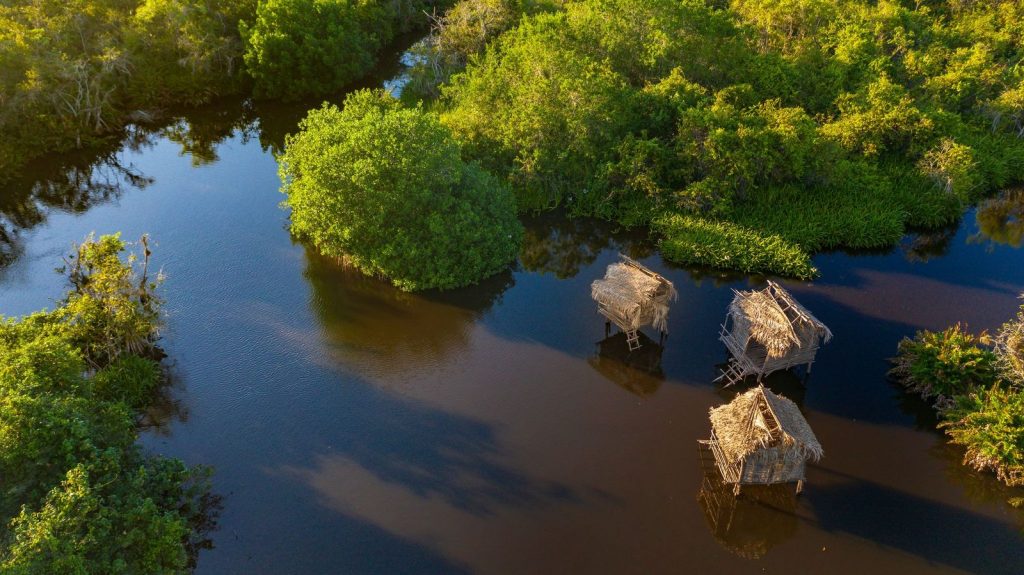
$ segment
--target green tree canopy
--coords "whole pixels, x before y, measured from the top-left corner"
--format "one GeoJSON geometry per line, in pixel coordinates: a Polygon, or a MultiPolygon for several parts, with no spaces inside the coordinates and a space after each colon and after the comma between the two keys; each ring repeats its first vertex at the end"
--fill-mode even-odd
{"type": "Polygon", "coordinates": [[[295,234],[309,239],[325,255],[342,258],[367,274],[385,276],[401,289],[451,288],[470,284],[501,270],[516,256],[522,233],[512,196],[506,185],[476,164],[463,161],[460,146],[437,117],[418,108],[404,108],[386,92],[363,90],[349,95],[342,109],[327,104],[311,112],[300,124],[300,133],[288,137],[279,168],[295,234]]]}

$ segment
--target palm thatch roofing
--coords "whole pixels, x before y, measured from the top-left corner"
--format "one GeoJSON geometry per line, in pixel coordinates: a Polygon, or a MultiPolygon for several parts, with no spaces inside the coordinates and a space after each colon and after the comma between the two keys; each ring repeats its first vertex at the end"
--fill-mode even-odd
{"type": "Polygon", "coordinates": [[[806,459],[820,460],[824,451],[796,404],[760,385],[738,396],[732,402],[709,410],[712,430],[727,464],[734,464],[760,449],[779,448],[787,451],[796,450],[806,459]]]}
{"type": "Polygon", "coordinates": [[[741,291],[734,290],[735,296],[728,309],[734,323],[733,333],[740,339],[751,338],[764,346],[767,351],[767,358],[777,358],[785,356],[794,347],[801,347],[808,342],[808,336],[822,338],[826,343],[832,338],[832,332],[808,310],[798,302],[784,289],[773,281],[769,281],[767,287],[761,290],[741,291]]]}
{"type": "Polygon", "coordinates": [[[636,330],[642,325],[649,323],[662,332],[667,332],[667,319],[670,301],[676,300],[677,293],[672,283],[667,279],[628,257],[620,254],[622,261],[611,265],[607,269],[604,278],[596,280],[591,284],[593,299],[599,303],[599,311],[622,329],[627,331],[636,330]]]}

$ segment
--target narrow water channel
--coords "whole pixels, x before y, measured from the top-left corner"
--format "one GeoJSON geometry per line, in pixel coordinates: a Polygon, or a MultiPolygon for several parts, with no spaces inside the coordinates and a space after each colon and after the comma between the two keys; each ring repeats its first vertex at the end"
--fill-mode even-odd
{"type": "Polygon", "coordinates": [[[52,305],[65,289],[54,269],[70,245],[88,234],[121,231],[128,240],[148,232],[155,241],[155,262],[165,270],[166,328],[163,341],[175,374],[168,404],[154,413],[142,442],[152,451],[215,467],[215,488],[225,499],[211,548],[199,557],[200,574],[357,573],[1024,573],[1024,513],[1005,505],[1009,497],[1023,495],[960,465],[961,453],[935,432],[929,411],[886,380],[887,361],[903,336],[965,320],[972,330],[995,329],[1015,312],[1024,281],[1019,201],[966,214],[958,228],[913,236],[886,253],[819,255],[820,280],[783,283],[836,334],[805,383],[788,374],[771,378],[772,387],[799,403],[825,450],[824,460],[810,467],[805,493],[765,492],[736,500],[702,469],[696,441],[709,435],[708,410],[735,394],[712,383],[726,352],[716,336],[733,290],[758,285],[762,281],[666,264],[642,231],[625,232],[605,223],[547,215],[527,219],[528,236],[516,266],[468,290],[410,295],[342,269],[289,238],[273,153],[301,115],[301,109],[227,103],[191,114],[161,130],[140,132],[105,154],[42,162],[33,176],[4,190],[0,202],[0,312],[11,317],[52,305]],[[640,352],[627,356],[621,336],[607,341],[588,287],[623,251],[673,280],[680,295],[670,314],[670,335],[663,349],[647,340],[640,352]]]}

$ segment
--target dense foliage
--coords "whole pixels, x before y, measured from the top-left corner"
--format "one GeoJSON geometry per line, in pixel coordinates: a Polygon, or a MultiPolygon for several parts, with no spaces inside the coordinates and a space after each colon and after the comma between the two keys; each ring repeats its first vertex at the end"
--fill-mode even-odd
{"type": "Polygon", "coordinates": [[[1024,7],[1018,2],[868,2],[864,0],[768,2],[757,0],[583,0],[526,5],[512,0],[463,0],[439,22],[413,80],[416,94],[431,94],[431,81],[440,82],[442,118],[464,145],[467,154],[512,183],[522,209],[535,210],[561,204],[577,214],[596,215],[630,225],[658,223],[667,256],[678,261],[800,276],[814,273],[807,256],[815,250],[838,247],[872,248],[892,245],[908,226],[937,226],[957,218],[965,204],[1018,178],[1024,169],[1024,80],[1019,63],[1024,55],[1024,7]]]}
{"type": "Polygon", "coordinates": [[[1009,485],[1024,485],[1024,391],[997,384],[987,388],[982,387],[957,397],[954,405],[945,412],[942,426],[954,442],[966,448],[964,461],[976,469],[995,472],[998,478],[1009,485]]]}
{"type": "Polygon", "coordinates": [[[73,0],[69,2],[49,0],[21,0],[0,4],[0,179],[32,156],[94,143],[129,122],[147,119],[151,114],[140,112],[178,103],[198,103],[239,88],[242,45],[238,30],[239,20],[254,11],[255,0],[73,0]]]}
{"type": "Polygon", "coordinates": [[[377,52],[393,40],[394,36],[424,22],[424,12],[434,9],[435,0],[261,0],[256,11],[255,22],[250,26],[243,23],[242,32],[246,42],[245,64],[254,81],[256,96],[290,99],[308,95],[323,95],[336,91],[366,74],[376,62],[377,52]]]}
{"type": "Polygon", "coordinates": [[[935,400],[935,406],[942,420],[939,425],[955,443],[966,448],[964,462],[976,469],[992,471],[1008,485],[1024,485],[1024,305],[1016,317],[1005,323],[994,337],[977,337],[968,333],[958,325],[939,333],[920,331],[913,340],[907,339],[901,342],[892,373],[911,391],[935,400]]]}
{"type": "Polygon", "coordinates": [[[979,386],[990,385],[997,377],[997,357],[994,352],[983,347],[978,337],[964,330],[962,326],[956,325],[939,332],[919,331],[913,339],[906,338],[898,344],[898,356],[893,360],[895,365],[890,373],[901,381],[909,391],[919,394],[925,399],[934,400],[936,406],[942,409],[950,406],[953,396],[964,394],[979,386]]]}
{"type": "Polygon", "coordinates": [[[116,235],[85,241],[67,262],[71,291],[55,310],[0,322],[0,514],[6,527],[0,546],[0,571],[13,574],[116,573],[185,573],[193,559],[189,553],[200,543],[193,527],[200,522],[210,500],[206,469],[187,467],[181,461],[146,455],[135,445],[137,412],[151,402],[162,378],[153,347],[157,333],[157,302],[152,293],[155,284],[142,269],[149,256],[144,251],[140,265],[119,259],[126,246],[116,235]]]}
{"type": "Polygon", "coordinates": [[[126,124],[152,121],[170,106],[199,104],[223,94],[244,93],[251,84],[257,97],[290,98],[334,92],[364,75],[375,64],[377,53],[398,35],[428,21],[425,13],[445,4],[434,0],[71,0],[18,0],[0,4],[0,180],[7,178],[26,161],[41,154],[98,144],[106,138],[117,137],[126,124]]]}
{"type": "Polygon", "coordinates": [[[324,255],[342,258],[367,274],[385,276],[401,289],[450,288],[473,283],[506,267],[515,257],[522,235],[512,195],[505,184],[473,163],[463,161],[461,148],[437,117],[418,108],[404,108],[386,92],[363,90],[349,95],[342,110],[330,104],[311,112],[300,124],[301,131],[287,139],[285,152],[280,156],[280,171],[295,234],[309,239],[324,255]]]}

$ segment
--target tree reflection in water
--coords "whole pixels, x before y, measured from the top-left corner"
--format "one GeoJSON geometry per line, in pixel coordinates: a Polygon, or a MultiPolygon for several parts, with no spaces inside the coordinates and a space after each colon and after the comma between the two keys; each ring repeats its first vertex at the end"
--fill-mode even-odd
{"type": "Polygon", "coordinates": [[[734,495],[733,486],[725,483],[714,462],[714,457],[709,448],[702,444],[698,447],[703,476],[697,498],[713,536],[724,548],[741,557],[749,559],[761,558],[773,547],[793,537],[797,533],[799,520],[796,514],[798,504],[794,486],[790,484],[744,486],[740,495],[734,495]]]}
{"type": "Polygon", "coordinates": [[[305,247],[306,265],[304,274],[312,289],[311,305],[319,321],[334,364],[359,371],[363,375],[383,376],[414,372],[443,364],[450,355],[465,347],[469,341],[469,331],[478,318],[489,310],[514,283],[512,273],[507,270],[476,285],[447,292],[430,291],[413,293],[402,292],[380,279],[369,277],[332,259],[319,255],[313,248],[305,247]]]}
{"type": "Polygon", "coordinates": [[[909,233],[900,245],[906,261],[924,263],[947,254],[952,245],[952,241],[958,231],[960,223],[958,221],[954,223],[935,230],[921,231],[909,233]]]}
{"type": "Polygon", "coordinates": [[[115,200],[128,188],[142,189],[154,182],[133,165],[122,160],[121,153],[125,149],[135,151],[152,145],[151,133],[138,129],[129,129],[125,139],[117,146],[82,154],[62,156],[59,160],[39,161],[26,168],[23,173],[4,187],[4,193],[0,198],[0,268],[8,267],[23,253],[22,237],[24,233],[44,223],[51,212],[56,210],[74,213],[83,213],[96,205],[115,200]]]}
{"type": "Polygon", "coordinates": [[[1007,245],[1018,249],[1024,242],[1024,189],[1019,188],[1005,191],[997,196],[981,202],[976,210],[976,217],[978,232],[970,237],[968,241],[972,243],[985,243],[1007,245]]]}
{"type": "Polygon", "coordinates": [[[525,233],[519,259],[520,265],[527,271],[553,275],[559,279],[573,278],[583,268],[593,263],[602,251],[616,244],[621,251],[632,258],[639,260],[650,256],[656,252],[656,243],[650,239],[647,230],[638,228],[627,230],[607,221],[590,218],[569,218],[563,211],[556,210],[524,218],[525,233]]]}
{"type": "Polygon", "coordinates": [[[665,378],[661,364],[664,348],[640,331],[639,335],[640,348],[630,352],[625,333],[618,332],[596,343],[597,352],[588,359],[588,363],[606,378],[629,392],[641,397],[653,395],[659,388],[665,378]]]}

